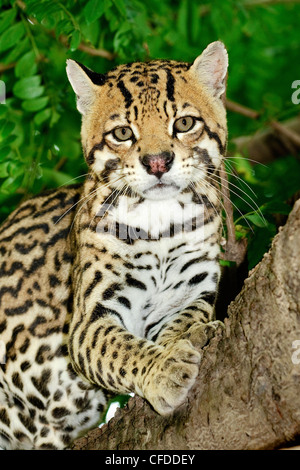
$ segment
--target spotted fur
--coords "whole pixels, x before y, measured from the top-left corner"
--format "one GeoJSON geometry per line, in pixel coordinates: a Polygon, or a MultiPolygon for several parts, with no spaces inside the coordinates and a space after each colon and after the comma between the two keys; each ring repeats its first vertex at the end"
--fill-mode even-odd
{"type": "Polygon", "coordinates": [[[219,189],[216,180],[226,145],[226,117],[223,103],[227,58],[224,46],[217,42],[211,44],[192,64],[160,60],[122,65],[104,75],[100,75],[73,61],[68,61],[67,74],[77,97],[77,106],[82,115],[82,145],[89,172],[84,184],[48,192],[25,202],[9,217],[0,230],[0,342],[5,345],[6,356],[0,366],[0,446],[7,448],[61,449],[68,446],[80,433],[97,424],[110,394],[134,392],[147,399],[158,413],[166,416],[183,403],[198,374],[202,348],[212,335],[217,324],[214,320],[214,305],[219,277],[218,261],[220,226],[219,189]]]}

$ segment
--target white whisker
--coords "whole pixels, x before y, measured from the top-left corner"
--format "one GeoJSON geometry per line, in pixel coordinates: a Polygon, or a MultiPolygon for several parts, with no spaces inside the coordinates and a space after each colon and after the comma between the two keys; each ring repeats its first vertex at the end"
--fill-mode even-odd
{"type": "MultiPolygon", "coordinates": [[[[233,182],[228,181],[229,186],[232,186],[246,195],[253,204],[253,206],[244,198],[239,195],[241,194],[239,194],[231,188],[229,188],[230,192],[231,192],[248,205],[253,211],[258,213],[265,225],[267,225],[266,221],[262,213],[260,208],[249,194],[237,186],[232,183],[233,182]]],[[[219,178],[220,182],[224,181],[224,177],[223,179],[220,175],[214,175],[214,177],[219,178]]]]}
{"type": "MultiPolygon", "coordinates": [[[[197,189],[194,183],[195,182],[190,181],[189,186],[192,186],[192,189],[197,195],[201,200],[204,207],[204,211],[207,211],[207,208],[200,193],[198,193],[197,189]]],[[[220,214],[218,210],[212,202],[210,200],[210,204],[212,205],[214,211],[217,216],[220,216],[220,214]]],[[[221,223],[222,233],[225,237],[225,230],[222,216],[221,219],[221,223]]],[[[226,209],[221,201],[218,198],[218,201],[224,210],[227,216],[227,212],[226,209]]]]}
{"type": "MultiPolygon", "coordinates": [[[[267,223],[261,211],[261,210],[252,197],[246,192],[242,189],[232,183],[232,182],[228,181],[229,186],[232,186],[239,191],[246,195],[248,199],[252,202],[252,204],[238,193],[231,188],[232,187],[229,188],[231,193],[235,195],[252,209],[252,211],[258,213],[261,218],[263,223],[267,226],[267,223]]],[[[231,203],[238,211],[241,216],[246,220],[244,215],[242,213],[232,201],[230,198],[231,203]]],[[[224,177],[223,179],[220,175],[213,174],[213,178],[219,179],[220,182],[224,181],[224,177]]],[[[195,167],[193,168],[199,169],[196,165],[192,165],[195,167]]],[[[249,226],[249,224],[247,221],[247,225],[249,226]]]]}
{"type": "Polygon", "coordinates": [[[84,200],[89,197],[92,193],[97,191],[99,188],[103,189],[107,187],[111,184],[115,184],[113,183],[118,180],[120,178],[119,176],[114,180],[110,181],[107,183],[103,185],[103,184],[98,188],[91,193],[85,196],[80,199],[62,214],[58,220],[54,223],[56,224],[66,215],[77,205],[84,200]]]}
{"type": "Polygon", "coordinates": [[[235,156],[231,156],[229,157],[225,157],[224,160],[225,162],[231,160],[237,159],[244,160],[251,162],[254,162],[252,163],[257,164],[267,168],[267,165],[264,164],[253,159],[247,158],[249,157],[235,156]]]}
{"type": "Polygon", "coordinates": [[[57,187],[59,188],[63,187],[67,185],[71,182],[75,180],[83,177],[88,175],[88,173],[86,173],[81,175],[80,175],[71,179],[59,186],[57,187]]]}
{"type": "MultiPolygon", "coordinates": [[[[241,218],[243,218],[251,231],[253,232],[253,230],[249,222],[245,217],[244,215],[240,210],[231,200],[231,199],[223,194],[220,189],[219,189],[215,187],[213,188],[220,194],[221,198],[221,199],[225,197],[232,205],[238,212],[240,214],[241,218]]],[[[198,183],[206,185],[206,189],[210,189],[211,185],[206,181],[204,180],[202,180],[198,183]],[[210,186],[207,186],[208,185],[210,186]]],[[[225,211],[225,212],[227,216],[227,213],[223,205],[222,206],[225,211]]],[[[197,169],[198,169],[196,165],[195,167],[197,169]]],[[[221,200],[218,201],[221,203],[221,200]]]]}
{"type": "Polygon", "coordinates": [[[230,171],[231,170],[230,172],[226,169],[227,174],[235,178],[247,187],[252,194],[257,198],[257,196],[253,189],[251,187],[244,179],[240,177],[235,173],[237,169],[233,168],[229,162],[230,171]]]}

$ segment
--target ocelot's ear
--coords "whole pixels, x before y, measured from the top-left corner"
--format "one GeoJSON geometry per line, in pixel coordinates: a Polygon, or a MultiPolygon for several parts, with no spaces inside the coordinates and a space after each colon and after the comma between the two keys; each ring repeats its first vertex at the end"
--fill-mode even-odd
{"type": "Polygon", "coordinates": [[[96,73],[89,69],[83,65],[73,60],[68,59],[66,69],[68,78],[75,93],[77,98],[77,108],[80,113],[84,115],[88,112],[90,108],[94,101],[96,94],[97,86],[104,84],[106,79],[104,75],[96,73]]]}
{"type": "Polygon", "coordinates": [[[223,43],[219,41],[217,41],[208,45],[201,55],[197,57],[192,65],[191,70],[194,70],[197,75],[200,82],[204,85],[212,92],[213,96],[220,97],[220,98],[224,95],[226,88],[226,83],[228,63],[228,55],[225,47],[223,43]]]}

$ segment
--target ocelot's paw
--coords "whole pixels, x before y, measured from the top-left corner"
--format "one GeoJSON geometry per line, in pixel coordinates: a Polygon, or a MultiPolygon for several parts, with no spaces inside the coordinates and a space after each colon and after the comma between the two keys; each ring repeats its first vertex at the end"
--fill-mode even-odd
{"type": "Polygon", "coordinates": [[[198,374],[201,355],[187,340],[179,340],[171,347],[167,347],[160,357],[156,367],[153,367],[150,374],[147,389],[145,392],[145,396],[159,414],[163,415],[167,415],[171,413],[185,401],[188,392],[193,385],[198,374]]]}
{"type": "Polygon", "coordinates": [[[187,331],[182,337],[183,338],[188,339],[197,350],[201,350],[215,335],[218,328],[224,329],[224,325],[221,321],[218,320],[207,323],[196,323],[190,327],[187,331]]]}

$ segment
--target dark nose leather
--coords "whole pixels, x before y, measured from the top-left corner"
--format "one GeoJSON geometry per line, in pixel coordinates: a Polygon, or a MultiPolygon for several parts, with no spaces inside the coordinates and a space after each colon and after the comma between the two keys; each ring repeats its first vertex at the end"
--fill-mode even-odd
{"type": "Polygon", "coordinates": [[[166,151],[159,154],[147,154],[140,159],[141,163],[145,168],[148,174],[154,174],[157,178],[161,178],[163,174],[169,171],[173,163],[174,159],[174,154],[166,151]]]}

